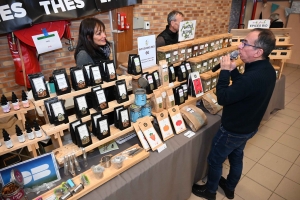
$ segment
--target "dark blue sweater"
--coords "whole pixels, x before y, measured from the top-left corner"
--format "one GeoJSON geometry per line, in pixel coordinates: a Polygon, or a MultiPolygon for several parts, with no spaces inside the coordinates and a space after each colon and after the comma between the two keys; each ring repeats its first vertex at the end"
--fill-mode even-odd
{"type": "Polygon", "coordinates": [[[255,131],[259,126],[267,107],[275,86],[276,80],[276,74],[272,65],[270,64],[269,59],[261,60],[246,64],[244,74],[240,74],[237,69],[231,71],[227,70],[221,70],[216,88],[217,92],[218,103],[223,106],[223,112],[221,121],[224,128],[231,132],[245,134],[255,131]],[[230,76],[232,80],[232,85],[229,86],[230,76]]]}

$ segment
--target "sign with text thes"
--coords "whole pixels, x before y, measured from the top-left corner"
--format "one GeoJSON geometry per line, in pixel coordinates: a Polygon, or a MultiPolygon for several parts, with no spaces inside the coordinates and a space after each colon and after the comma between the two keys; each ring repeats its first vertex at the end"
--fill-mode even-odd
{"type": "Polygon", "coordinates": [[[248,29],[249,29],[259,28],[268,29],[270,25],[270,20],[268,19],[265,19],[261,20],[249,20],[248,23],[248,29]]]}
{"type": "Polygon", "coordinates": [[[149,36],[139,37],[138,40],[138,53],[140,57],[142,69],[148,68],[156,65],[156,44],[155,35],[151,35],[149,36]]]}

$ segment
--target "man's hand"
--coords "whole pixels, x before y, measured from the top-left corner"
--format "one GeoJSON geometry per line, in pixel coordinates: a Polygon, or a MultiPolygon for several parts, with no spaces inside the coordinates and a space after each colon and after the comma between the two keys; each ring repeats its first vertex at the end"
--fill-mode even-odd
{"type": "Polygon", "coordinates": [[[228,54],[226,55],[221,57],[220,62],[221,70],[227,70],[231,71],[236,68],[236,64],[234,60],[230,60],[230,55],[228,54]]]}

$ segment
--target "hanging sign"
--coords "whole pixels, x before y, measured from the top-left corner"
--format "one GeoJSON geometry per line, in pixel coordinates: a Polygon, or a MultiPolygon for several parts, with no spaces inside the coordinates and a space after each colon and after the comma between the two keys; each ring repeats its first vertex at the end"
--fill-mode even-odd
{"type": "Polygon", "coordinates": [[[268,29],[270,26],[270,20],[268,19],[265,19],[261,20],[249,20],[248,23],[248,29],[252,29],[259,28],[268,29]]]}
{"type": "Polygon", "coordinates": [[[58,49],[62,48],[62,44],[59,36],[57,31],[53,31],[55,32],[50,32],[46,34],[41,34],[32,36],[35,46],[37,50],[38,54],[40,54],[58,49]]]}
{"type": "Polygon", "coordinates": [[[148,68],[156,65],[156,42],[155,35],[150,35],[148,36],[138,37],[138,55],[139,53],[142,69],[148,68]]]}
{"type": "Polygon", "coordinates": [[[178,32],[179,36],[178,41],[182,41],[194,39],[195,35],[196,25],[196,20],[193,20],[189,21],[184,21],[180,22],[179,30],[178,32]]]}

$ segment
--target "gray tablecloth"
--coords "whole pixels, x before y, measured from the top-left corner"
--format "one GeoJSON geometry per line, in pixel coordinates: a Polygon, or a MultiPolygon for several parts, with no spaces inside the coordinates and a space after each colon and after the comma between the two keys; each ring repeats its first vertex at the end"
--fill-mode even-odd
{"type": "Polygon", "coordinates": [[[277,110],[284,109],[285,103],[285,77],[283,74],[280,79],[277,79],[275,87],[273,93],[266,111],[264,115],[263,120],[268,120],[270,116],[271,113],[275,110],[277,110]]]}
{"type": "MultiPolygon", "coordinates": [[[[160,153],[156,152],[151,152],[149,157],[116,177],[108,182],[97,188],[88,194],[82,197],[81,199],[95,199],[100,200],[104,199],[109,200],[165,200],[185,200],[190,197],[192,184],[205,176],[207,168],[206,158],[210,149],[211,142],[220,125],[220,116],[207,114],[208,120],[208,124],[197,132],[193,137],[189,138],[185,137],[183,134],[176,135],[172,138],[166,141],[167,148],[160,153]]],[[[134,140],[130,140],[129,143],[134,143],[134,140]]]]}

